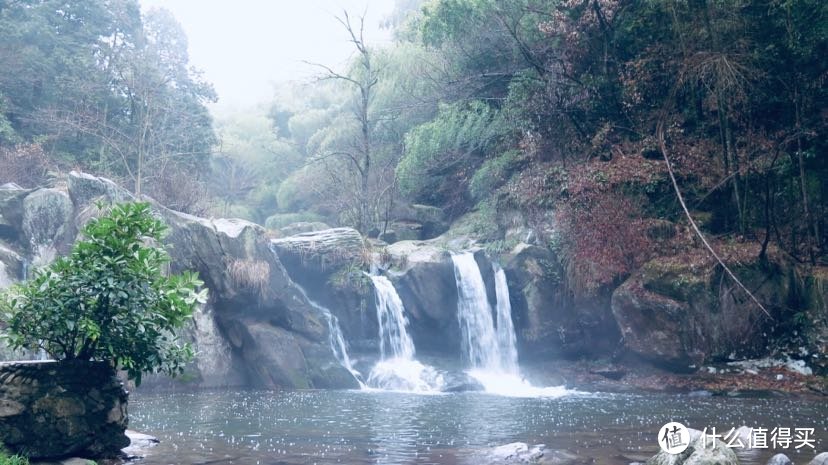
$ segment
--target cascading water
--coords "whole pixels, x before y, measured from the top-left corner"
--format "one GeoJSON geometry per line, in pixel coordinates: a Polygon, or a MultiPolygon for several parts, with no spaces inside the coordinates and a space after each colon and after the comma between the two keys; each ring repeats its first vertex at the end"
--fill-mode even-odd
{"type": "Polygon", "coordinates": [[[390,357],[397,358],[413,359],[415,351],[414,344],[407,331],[408,322],[404,314],[403,304],[393,285],[389,279],[384,276],[374,275],[369,277],[374,285],[379,331],[381,359],[385,359],[390,357]]]}
{"type": "Polygon", "coordinates": [[[496,371],[502,371],[500,349],[495,330],[495,326],[482,275],[472,253],[452,254],[455,277],[458,293],[458,319],[461,331],[461,346],[472,368],[496,371]]]}
{"type": "Polygon", "coordinates": [[[497,263],[492,263],[495,280],[497,305],[496,312],[496,332],[501,361],[501,365],[505,371],[516,374],[519,373],[517,348],[516,347],[516,336],[511,314],[511,308],[510,297],[505,272],[497,263]]]}
{"type": "Polygon", "coordinates": [[[378,389],[423,392],[438,391],[443,383],[443,378],[435,369],[416,360],[414,343],[407,331],[407,321],[403,304],[391,281],[383,275],[369,275],[374,287],[378,326],[379,326],[380,360],[373,368],[368,378],[367,385],[378,389]]]}
{"type": "Polygon", "coordinates": [[[361,387],[365,387],[360,374],[354,367],[347,350],[347,346],[337,318],[330,310],[309,298],[307,293],[304,288],[297,283],[290,281],[292,285],[296,288],[309,304],[319,311],[326,320],[329,331],[329,341],[330,347],[334,355],[343,367],[349,371],[359,383],[361,387]]]}
{"type": "Polygon", "coordinates": [[[497,298],[496,321],[492,314],[492,309],[489,303],[483,278],[472,252],[452,254],[458,297],[458,319],[461,331],[462,347],[471,367],[469,374],[478,380],[489,393],[511,396],[560,396],[568,393],[564,387],[537,388],[521,377],[518,364],[515,330],[511,318],[511,305],[505,273],[497,264],[493,265],[497,298]]]}

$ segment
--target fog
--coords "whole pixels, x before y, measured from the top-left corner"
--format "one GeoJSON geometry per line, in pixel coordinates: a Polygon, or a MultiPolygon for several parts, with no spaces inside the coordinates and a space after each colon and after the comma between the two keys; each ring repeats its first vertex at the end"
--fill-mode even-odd
{"type": "Polygon", "coordinates": [[[141,0],[142,8],[163,7],[172,12],[183,28],[188,38],[191,64],[204,72],[206,79],[213,83],[219,96],[219,102],[211,107],[212,112],[220,114],[270,100],[275,82],[309,79],[319,71],[305,62],[323,63],[333,67],[342,67],[353,51],[346,32],[335,18],[346,10],[352,15],[365,15],[365,39],[373,45],[389,42],[391,33],[380,26],[381,21],[393,10],[394,0],[306,0],[299,2],[279,0],[141,0]]]}

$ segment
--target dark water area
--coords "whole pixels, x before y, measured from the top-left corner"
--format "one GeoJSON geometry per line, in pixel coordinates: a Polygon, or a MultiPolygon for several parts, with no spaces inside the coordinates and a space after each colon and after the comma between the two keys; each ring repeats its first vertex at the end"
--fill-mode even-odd
{"type": "Polygon", "coordinates": [[[147,451],[141,465],[178,464],[310,465],[315,464],[482,464],[480,453],[487,448],[517,441],[563,449],[578,455],[586,463],[622,465],[644,460],[658,451],[656,436],[661,425],[676,420],[694,429],[717,427],[717,433],[741,426],[769,428],[813,428],[816,447],[764,449],[737,452],[743,465],[763,464],[776,452],[784,452],[797,464],[807,463],[816,453],[828,450],[828,405],[825,401],[788,398],[750,399],[657,394],[574,394],[556,398],[516,398],[477,393],[418,395],[389,392],[344,391],[226,391],[186,393],[134,393],[130,400],[130,428],[159,437],[161,444],[147,451]]]}

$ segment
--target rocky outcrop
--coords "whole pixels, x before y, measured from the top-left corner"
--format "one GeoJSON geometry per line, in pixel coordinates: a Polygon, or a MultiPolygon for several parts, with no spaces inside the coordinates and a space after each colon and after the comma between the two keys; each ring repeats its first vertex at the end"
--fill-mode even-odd
{"type": "Polygon", "coordinates": [[[357,350],[376,350],[374,342],[378,333],[373,293],[369,280],[363,271],[368,268],[371,259],[368,247],[362,235],[353,228],[333,228],[309,232],[272,240],[271,245],[293,280],[305,290],[320,305],[326,308],[337,317],[345,338],[357,350]]]}
{"type": "Polygon", "coordinates": [[[105,363],[93,362],[20,362],[0,364],[0,441],[12,452],[26,455],[33,459],[58,458],[76,455],[95,458],[115,456],[131,442],[124,433],[127,426],[127,394],[112,368],[105,363]]]}
{"type": "Polygon", "coordinates": [[[521,354],[524,360],[541,360],[560,357],[602,356],[611,353],[617,347],[620,335],[609,305],[609,292],[600,290],[593,295],[580,297],[571,292],[566,284],[565,273],[559,259],[549,248],[519,242],[513,249],[503,255],[503,266],[508,278],[513,315],[521,354]]]}
{"type": "Polygon", "coordinates": [[[680,258],[660,258],[647,263],[613,292],[612,309],[624,339],[625,348],[639,357],[666,368],[679,371],[692,371],[709,361],[724,360],[734,356],[741,357],[761,356],[767,354],[769,338],[783,329],[779,324],[792,320],[789,304],[796,294],[794,268],[779,256],[774,256],[768,263],[744,262],[740,265],[733,264],[734,271],[770,312],[766,314],[726,277],[719,267],[701,266],[680,258]]]}
{"type": "MultiPolygon", "coordinates": [[[[330,348],[328,328],[323,316],[294,285],[271,245],[265,229],[248,221],[229,219],[205,219],[173,211],[153,203],[153,211],[170,227],[165,242],[172,259],[172,271],[196,270],[210,291],[209,302],[197,311],[193,322],[183,333],[197,351],[196,360],[174,384],[183,383],[192,387],[251,386],[266,388],[285,387],[354,387],[357,381],[338,364],[330,348]],[[272,347],[295,348],[283,353],[272,347]],[[228,337],[231,330],[246,337],[228,337]]],[[[0,234],[0,261],[6,285],[21,278],[17,257],[29,254],[30,235],[40,242],[70,245],[77,231],[109,203],[133,200],[132,195],[108,180],[73,171],[68,175],[65,192],[53,189],[0,191],[0,212],[8,225],[0,234]]],[[[165,386],[174,383],[165,378],[152,376],[144,380],[146,386],[165,386]]]]}
{"type": "Polygon", "coordinates": [[[452,261],[448,250],[437,241],[402,241],[391,245],[386,249],[392,266],[387,273],[402,300],[409,318],[409,331],[419,352],[424,353],[433,352],[443,354],[460,354],[459,326],[457,322],[457,291],[452,261]]]}

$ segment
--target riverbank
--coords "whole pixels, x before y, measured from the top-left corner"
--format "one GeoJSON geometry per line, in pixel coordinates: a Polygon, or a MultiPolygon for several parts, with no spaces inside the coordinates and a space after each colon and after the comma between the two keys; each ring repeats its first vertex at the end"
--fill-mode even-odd
{"type": "Polygon", "coordinates": [[[658,392],[688,394],[694,396],[765,397],[782,396],[812,397],[824,399],[828,394],[828,377],[809,375],[789,369],[786,365],[759,366],[755,365],[772,365],[768,363],[745,364],[741,362],[706,366],[692,374],[679,374],[657,369],[649,365],[631,362],[605,363],[598,361],[575,361],[558,360],[524,366],[523,373],[536,384],[563,384],[570,388],[594,392],[658,392]]]}

